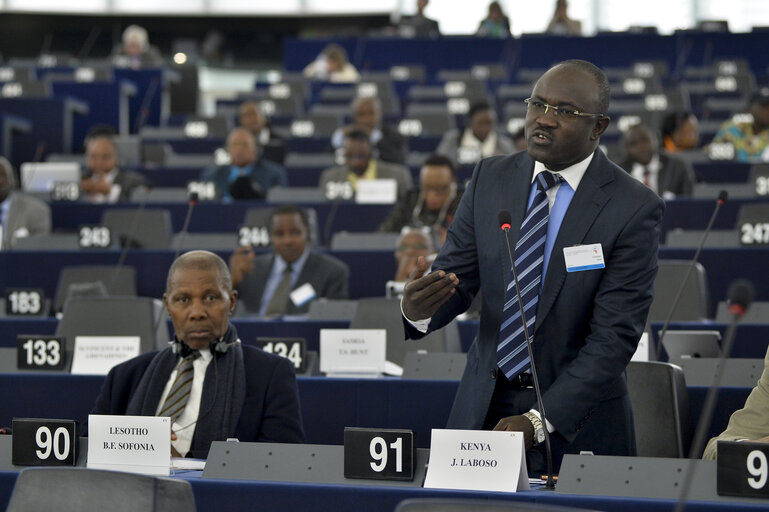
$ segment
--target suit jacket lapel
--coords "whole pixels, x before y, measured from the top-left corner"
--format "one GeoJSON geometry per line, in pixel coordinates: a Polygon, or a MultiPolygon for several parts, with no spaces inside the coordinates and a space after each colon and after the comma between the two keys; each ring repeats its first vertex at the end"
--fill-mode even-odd
{"type": "MultiPolygon", "coordinates": [[[[517,165],[509,174],[505,174],[501,184],[501,191],[502,205],[500,209],[507,209],[511,215],[511,227],[509,231],[510,243],[514,252],[520,232],[520,227],[525,217],[534,167],[533,161],[527,156],[519,160],[517,165]]],[[[507,248],[504,244],[501,248],[504,256],[500,260],[502,277],[499,283],[507,283],[511,278],[510,260],[507,248]]],[[[503,234],[503,244],[505,243],[503,234]]]]}
{"type": "Polygon", "coordinates": [[[593,240],[584,240],[586,234],[597,216],[610,197],[600,188],[613,179],[609,163],[601,150],[597,150],[593,159],[582,179],[567,210],[551,253],[543,290],[539,302],[535,327],[535,332],[547,316],[560,291],[566,276],[565,262],[563,252],[564,248],[583,243],[593,243],[593,240]]]}

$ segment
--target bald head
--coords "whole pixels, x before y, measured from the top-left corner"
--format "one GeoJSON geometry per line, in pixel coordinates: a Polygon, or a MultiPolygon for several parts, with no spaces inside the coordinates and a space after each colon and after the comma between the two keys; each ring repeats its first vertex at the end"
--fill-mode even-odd
{"type": "Polygon", "coordinates": [[[379,99],[372,97],[357,97],[353,103],[353,108],[354,124],[365,131],[370,134],[381,123],[381,105],[379,99]]]}
{"type": "Polygon", "coordinates": [[[266,123],[265,117],[260,107],[256,102],[250,101],[246,101],[240,105],[238,112],[240,127],[245,128],[255,135],[258,135],[264,127],[266,123]]]}
{"type": "Polygon", "coordinates": [[[226,292],[232,292],[232,278],[228,267],[222,258],[212,252],[206,251],[198,250],[188,252],[180,256],[172,263],[167,276],[166,293],[170,293],[173,286],[175,274],[181,270],[190,270],[190,269],[207,271],[212,270],[217,271],[219,283],[226,292]]]}
{"type": "Polygon", "coordinates": [[[258,148],[255,137],[252,132],[245,128],[235,128],[229,134],[227,140],[227,150],[230,156],[232,164],[239,167],[243,167],[256,161],[258,154],[258,148]]]}

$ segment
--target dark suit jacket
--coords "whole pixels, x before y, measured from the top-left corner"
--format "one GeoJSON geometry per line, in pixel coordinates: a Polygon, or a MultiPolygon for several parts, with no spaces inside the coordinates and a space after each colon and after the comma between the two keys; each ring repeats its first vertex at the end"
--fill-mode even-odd
{"type": "MultiPolygon", "coordinates": [[[[294,290],[307,283],[311,284],[316,292],[316,298],[341,299],[348,299],[349,269],[346,264],[331,256],[314,252],[310,252],[306,261],[293,288],[294,290]]],[[[261,301],[267,279],[274,263],[274,253],[256,255],[254,262],[254,271],[249,275],[244,277],[237,288],[239,301],[249,313],[254,314],[258,313],[261,307],[261,301]]],[[[287,312],[288,315],[306,313],[309,309],[309,302],[299,307],[295,306],[290,300],[287,312]]]]}
{"type": "Polygon", "coordinates": [[[376,147],[379,154],[378,158],[382,161],[404,165],[406,158],[406,139],[396,130],[390,126],[383,123],[380,129],[382,133],[382,138],[377,142],[376,147]]]}
{"type": "MultiPolygon", "coordinates": [[[[652,286],[656,274],[659,227],[664,205],[659,197],[606,158],[601,151],[597,150],[568,208],[552,251],[534,327],[534,356],[548,420],[556,427],[557,435],[552,436],[556,469],[563,453],[587,449],[599,454],[633,454],[635,449],[632,419],[624,372],[641,336],[652,297],[652,286]],[[566,273],[563,249],[574,245],[601,243],[606,265],[604,269],[566,273]]],[[[480,333],[468,352],[468,361],[448,422],[450,428],[481,429],[494,391],[498,371],[496,353],[506,285],[511,273],[504,233],[499,229],[498,212],[506,209],[512,214],[511,244],[515,246],[527,204],[534,165],[526,151],[512,156],[485,158],[476,167],[448,233],[446,242],[432,267],[456,273],[460,281],[455,295],[433,316],[429,330],[438,329],[467,308],[479,288],[483,289],[480,333]]],[[[516,391],[520,414],[537,405],[533,390],[516,391]]],[[[407,326],[408,336],[420,336],[411,326],[407,326]]]]}
{"type": "MultiPolygon", "coordinates": [[[[251,175],[252,181],[258,183],[262,190],[266,193],[272,186],[288,186],[288,178],[286,170],[280,165],[263,158],[261,158],[253,164],[253,170],[251,175]]],[[[229,191],[230,185],[230,177],[231,165],[223,165],[204,169],[201,175],[201,181],[213,181],[218,199],[222,196],[224,191],[229,191]]]]}
{"type": "MultiPolygon", "coordinates": [[[[267,353],[255,347],[242,345],[244,360],[246,383],[245,401],[236,430],[236,436],[240,441],[249,442],[263,441],[272,442],[301,443],[304,439],[295,376],[293,366],[287,359],[267,353]]],[[[91,414],[123,415],[144,373],[157,352],[150,352],[136,357],[113,368],[108,374],[91,414]]],[[[200,458],[206,458],[209,447],[196,446],[194,436],[189,456],[200,458]]],[[[214,386],[207,374],[203,393],[205,397],[210,386],[214,386]]],[[[163,390],[150,390],[160,399],[163,390]]],[[[214,355],[214,357],[227,357],[227,353],[214,355]]],[[[163,379],[164,386],[168,379],[163,379]]]]}
{"type": "MultiPolygon", "coordinates": [[[[659,153],[660,164],[660,168],[657,181],[657,188],[656,192],[661,196],[666,192],[670,192],[678,196],[691,196],[696,179],[693,169],[689,163],[682,159],[668,154],[659,153]]],[[[623,162],[622,166],[628,173],[632,173],[633,162],[627,159],[623,162]]]]}

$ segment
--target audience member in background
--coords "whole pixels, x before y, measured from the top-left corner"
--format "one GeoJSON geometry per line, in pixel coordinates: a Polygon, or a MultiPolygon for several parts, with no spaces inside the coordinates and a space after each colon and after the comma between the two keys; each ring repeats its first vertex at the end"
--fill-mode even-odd
{"type": "Polygon", "coordinates": [[[356,128],[368,133],[371,143],[378,151],[378,158],[382,161],[399,164],[404,164],[406,155],[406,140],[400,133],[388,124],[382,122],[382,110],[380,101],[374,97],[359,97],[354,100],[352,105],[353,115],[353,124],[338,129],[332,134],[331,141],[334,148],[343,148],[345,135],[356,128]]]}
{"type": "Polygon", "coordinates": [[[117,147],[112,137],[101,135],[95,135],[88,138],[86,142],[86,174],[80,183],[84,201],[92,203],[114,203],[130,200],[132,192],[137,188],[148,185],[143,175],[133,171],[120,170],[118,166],[119,162],[119,155],[117,147]]]}
{"type": "Polygon", "coordinates": [[[764,369],[758,382],[749,395],[742,409],[737,410],[731,415],[726,430],[716,437],[712,438],[707,444],[703,454],[703,459],[717,459],[717,441],[742,441],[769,442],[769,351],[767,351],[764,361],[764,369]]]}
{"type": "Polygon", "coordinates": [[[463,130],[453,129],[446,132],[436,150],[437,154],[445,155],[459,165],[474,163],[483,158],[504,154],[516,153],[512,140],[507,136],[496,130],[497,120],[495,112],[487,102],[483,101],[472,105],[467,115],[467,127],[463,130]]]}
{"type": "Polygon", "coordinates": [[[665,199],[672,199],[678,196],[690,196],[696,179],[694,172],[689,163],[678,157],[659,152],[659,146],[656,136],[649,127],[641,123],[632,126],[626,131],[623,140],[627,156],[621,166],[635,178],[643,183],[665,199]]]}
{"type": "Polygon", "coordinates": [[[162,67],[165,63],[157,48],[150,45],[147,31],[143,27],[136,25],[130,25],[124,31],[122,35],[122,44],[115,48],[113,51],[112,59],[116,66],[121,67],[129,67],[134,69],[150,67],[162,67]]]}
{"type": "Polygon", "coordinates": [[[288,360],[242,343],[229,319],[236,304],[238,295],[233,289],[227,265],[218,255],[205,251],[191,251],[177,258],[171,266],[163,299],[175,332],[175,340],[165,349],[140,355],[110,370],[91,414],[165,416],[172,418],[172,455],[205,458],[212,442],[236,438],[244,442],[273,442],[302,443],[304,438],[294,368],[288,360]]]}
{"type": "Polygon", "coordinates": [[[510,23],[509,18],[505,15],[499,2],[494,1],[489,4],[487,17],[481,21],[477,34],[477,36],[495,38],[507,38],[511,36],[510,29],[510,23]]]}
{"type": "Polygon", "coordinates": [[[272,131],[267,118],[264,114],[259,104],[252,101],[246,101],[239,106],[238,113],[238,118],[239,126],[248,130],[253,134],[258,145],[266,151],[267,151],[266,145],[270,144],[270,159],[282,165],[285,157],[285,144],[284,140],[272,131]]]}
{"type": "Polygon", "coordinates": [[[461,191],[457,191],[457,182],[455,172],[451,161],[443,155],[433,155],[425,161],[420,171],[419,184],[419,189],[409,190],[407,194],[399,199],[378,229],[384,232],[398,232],[408,226],[447,229],[452,219],[461,198],[461,191]]]}
{"type": "Polygon", "coordinates": [[[319,180],[319,186],[325,191],[329,183],[337,183],[350,182],[354,190],[357,190],[358,182],[362,180],[387,179],[396,180],[398,197],[402,197],[414,186],[409,169],[401,165],[384,162],[373,158],[372,153],[373,149],[368,132],[358,129],[352,129],[344,136],[344,151],[345,165],[335,166],[323,171],[319,180]]]}
{"type": "Polygon", "coordinates": [[[404,282],[408,277],[410,273],[416,269],[417,258],[421,256],[427,259],[428,263],[432,262],[436,254],[434,242],[430,233],[424,229],[407,227],[402,230],[396,246],[395,256],[397,267],[395,278],[395,282],[404,282]]]}
{"type": "Polygon", "coordinates": [[[51,230],[51,213],[49,205],[39,199],[22,193],[17,190],[17,182],[15,172],[9,161],[5,157],[0,157],[0,249],[12,247],[18,239],[33,235],[49,234],[51,230]]]}
{"type": "Polygon", "coordinates": [[[239,247],[230,258],[230,266],[234,286],[247,313],[265,316],[306,313],[312,300],[316,298],[348,299],[349,271],[347,265],[334,257],[312,251],[310,246],[309,221],[305,211],[293,206],[281,206],[274,211],[269,222],[271,239],[274,252],[256,255],[250,247],[239,247]]]}
{"type": "Polygon", "coordinates": [[[343,47],[334,43],[327,45],[321,54],[311,63],[304,68],[303,74],[312,79],[343,83],[356,82],[360,79],[360,75],[354,66],[349,62],[347,54],[343,47]]]}
{"type": "Polygon", "coordinates": [[[662,142],[663,147],[666,152],[671,153],[696,149],[699,145],[699,130],[697,118],[693,113],[686,111],[668,113],[663,119],[661,128],[662,142]]]}
{"type": "Polygon", "coordinates": [[[401,20],[397,28],[399,34],[403,37],[430,38],[435,38],[441,36],[439,25],[437,21],[427,17],[424,12],[428,4],[428,0],[417,0],[417,13],[412,16],[404,16],[401,20]]]}
{"type": "Polygon", "coordinates": [[[581,22],[570,18],[567,13],[568,5],[566,0],[557,0],[554,14],[546,30],[547,33],[557,35],[578,36],[582,34],[581,22]]]}
{"type": "Polygon", "coordinates": [[[527,149],[527,143],[525,135],[525,129],[523,126],[513,134],[513,138],[514,152],[518,152],[523,151],[527,149]]]}
{"type": "Polygon", "coordinates": [[[748,107],[748,112],[752,117],[752,121],[743,121],[737,122],[730,120],[723,124],[711,143],[730,143],[734,147],[736,160],[743,161],[769,160],[769,154],[765,153],[769,145],[769,88],[763,88],[751,96],[748,107]]]}
{"type": "Polygon", "coordinates": [[[210,181],[214,183],[219,198],[226,201],[237,199],[261,199],[265,197],[269,189],[274,186],[288,186],[288,177],[285,169],[281,166],[264,158],[252,132],[245,128],[235,128],[229,134],[227,140],[227,149],[231,164],[210,167],[204,170],[201,175],[201,181],[210,181]]]}

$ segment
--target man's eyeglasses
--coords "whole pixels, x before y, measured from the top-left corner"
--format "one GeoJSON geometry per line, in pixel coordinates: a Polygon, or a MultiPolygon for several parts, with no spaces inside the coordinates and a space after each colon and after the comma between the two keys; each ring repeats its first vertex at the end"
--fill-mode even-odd
{"type": "Polygon", "coordinates": [[[527,106],[527,110],[539,115],[544,115],[551,110],[554,116],[567,120],[575,120],[581,117],[605,117],[605,114],[586,113],[573,109],[562,107],[553,106],[538,100],[530,98],[524,100],[527,106]]]}

